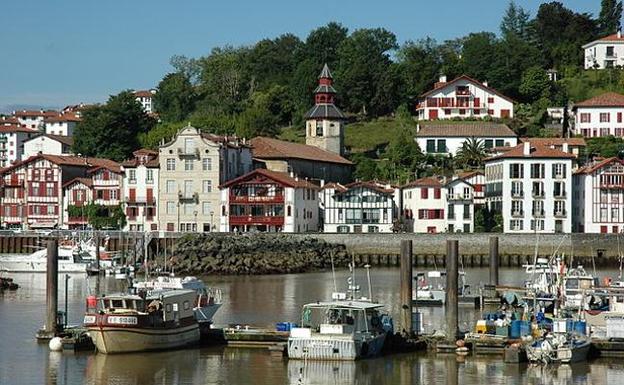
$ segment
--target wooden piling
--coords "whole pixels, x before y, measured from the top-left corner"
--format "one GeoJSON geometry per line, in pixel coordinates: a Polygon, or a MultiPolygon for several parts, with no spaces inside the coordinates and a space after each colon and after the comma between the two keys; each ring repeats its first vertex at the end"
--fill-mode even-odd
{"type": "Polygon", "coordinates": [[[402,334],[409,336],[413,334],[412,327],[412,240],[401,240],[400,271],[400,299],[401,303],[400,316],[400,322],[402,334]]]}
{"type": "Polygon", "coordinates": [[[44,328],[38,331],[37,336],[38,339],[50,339],[54,337],[57,329],[58,288],[58,240],[54,239],[47,242],[47,264],[46,287],[46,320],[44,328]]]}
{"type": "Polygon", "coordinates": [[[456,340],[458,332],[458,257],[459,253],[458,244],[458,240],[447,240],[446,271],[446,295],[445,300],[446,328],[446,337],[448,342],[453,342],[456,340]]]}
{"type": "Polygon", "coordinates": [[[499,237],[489,237],[489,278],[490,276],[489,283],[492,285],[499,285],[499,237]]]}
{"type": "Polygon", "coordinates": [[[95,246],[96,264],[96,268],[99,274],[100,266],[100,240],[99,233],[97,230],[95,233],[95,246]]]}

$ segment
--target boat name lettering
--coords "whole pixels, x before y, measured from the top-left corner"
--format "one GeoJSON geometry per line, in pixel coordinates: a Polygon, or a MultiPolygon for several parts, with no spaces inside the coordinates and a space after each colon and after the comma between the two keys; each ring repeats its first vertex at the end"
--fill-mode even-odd
{"type": "Polygon", "coordinates": [[[86,324],[92,324],[96,322],[96,316],[90,315],[85,315],[84,318],[83,323],[86,324]]]}
{"type": "Polygon", "coordinates": [[[139,322],[138,321],[136,317],[120,316],[109,316],[108,319],[108,323],[113,324],[120,324],[135,325],[139,322]]]}

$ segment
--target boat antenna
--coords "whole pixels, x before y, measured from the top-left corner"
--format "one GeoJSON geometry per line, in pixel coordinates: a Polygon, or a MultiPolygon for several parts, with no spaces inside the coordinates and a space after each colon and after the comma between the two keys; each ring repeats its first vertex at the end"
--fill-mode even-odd
{"type": "Polygon", "coordinates": [[[364,267],[366,268],[367,272],[368,287],[369,295],[369,299],[372,303],[373,301],[372,290],[372,286],[370,272],[370,267],[372,267],[368,264],[367,263],[364,267]]]}
{"type": "Polygon", "coordinates": [[[337,287],[335,271],[334,257],[334,253],[333,249],[330,253],[331,266],[332,270],[332,275],[334,288],[334,292],[338,292],[337,287]]]}
{"type": "Polygon", "coordinates": [[[351,299],[354,300],[355,300],[355,291],[356,287],[355,274],[355,264],[354,255],[352,255],[352,260],[350,264],[351,276],[351,299]]]}

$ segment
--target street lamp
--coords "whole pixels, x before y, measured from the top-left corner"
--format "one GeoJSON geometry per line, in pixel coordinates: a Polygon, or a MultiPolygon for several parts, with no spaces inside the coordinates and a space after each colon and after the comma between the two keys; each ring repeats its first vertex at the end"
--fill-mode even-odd
{"type": "Polygon", "coordinates": [[[195,227],[194,231],[197,232],[197,218],[198,212],[196,209],[194,212],[194,220],[195,224],[194,222],[195,227]]]}
{"type": "Polygon", "coordinates": [[[210,224],[211,227],[208,229],[211,231],[215,229],[216,229],[216,225],[215,227],[213,220],[214,215],[214,211],[211,211],[210,214],[211,219],[210,224]]]}

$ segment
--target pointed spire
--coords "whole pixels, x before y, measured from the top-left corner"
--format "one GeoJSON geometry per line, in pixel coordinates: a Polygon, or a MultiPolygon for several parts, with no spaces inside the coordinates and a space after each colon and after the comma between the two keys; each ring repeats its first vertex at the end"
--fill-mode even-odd
{"type": "Polygon", "coordinates": [[[328,66],[327,63],[325,63],[321,73],[320,72],[319,79],[324,78],[329,79],[333,79],[333,78],[330,71],[328,66]]]}

